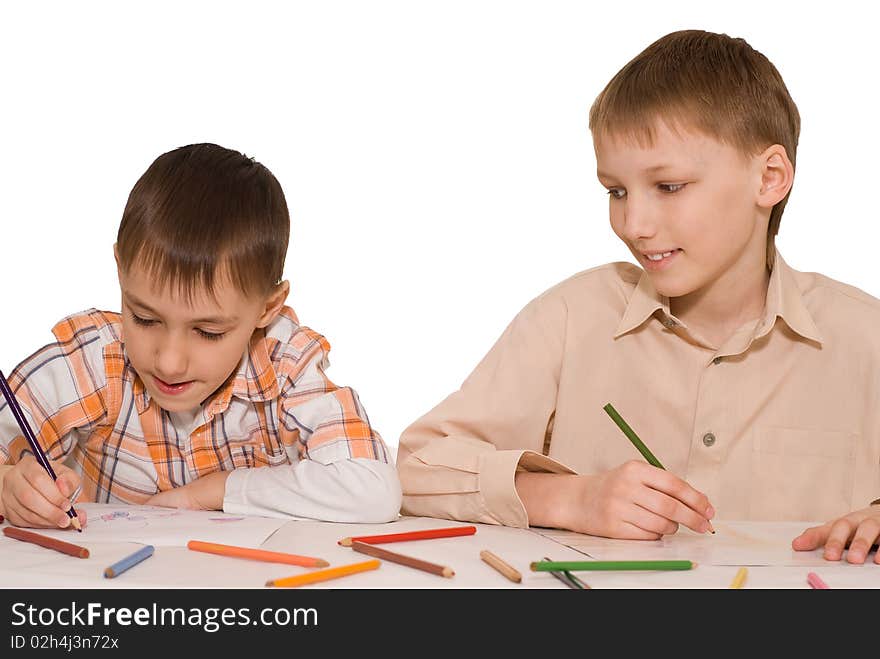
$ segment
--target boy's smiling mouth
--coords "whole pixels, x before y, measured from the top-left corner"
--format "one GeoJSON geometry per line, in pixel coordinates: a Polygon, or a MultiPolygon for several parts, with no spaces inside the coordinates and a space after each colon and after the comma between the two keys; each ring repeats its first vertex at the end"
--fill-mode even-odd
{"type": "Polygon", "coordinates": [[[189,389],[194,381],[187,381],[170,384],[153,375],[153,379],[159,390],[163,393],[169,395],[178,395],[189,389]]]}
{"type": "Polygon", "coordinates": [[[673,249],[662,251],[659,250],[645,251],[640,252],[641,261],[647,270],[654,272],[664,269],[670,265],[681,250],[680,248],[673,248],[673,249]]]}

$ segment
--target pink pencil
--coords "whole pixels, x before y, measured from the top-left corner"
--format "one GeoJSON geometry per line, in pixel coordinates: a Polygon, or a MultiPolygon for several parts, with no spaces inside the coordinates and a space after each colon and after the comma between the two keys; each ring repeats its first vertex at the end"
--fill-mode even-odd
{"type": "Polygon", "coordinates": [[[830,589],[828,585],[814,572],[809,572],[807,575],[807,581],[810,586],[814,589],[830,589]]]}

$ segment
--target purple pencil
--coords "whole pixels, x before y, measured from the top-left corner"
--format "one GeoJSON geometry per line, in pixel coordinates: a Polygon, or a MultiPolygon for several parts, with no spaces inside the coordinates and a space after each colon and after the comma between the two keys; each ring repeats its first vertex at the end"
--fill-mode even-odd
{"type": "MultiPolygon", "coordinates": [[[[28,442],[35,458],[55,482],[57,477],[46,455],[30,427],[2,371],[0,371],[0,388],[15,418],[18,425],[28,442]]],[[[82,530],[75,508],[71,505],[67,512],[73,526],[81,533],[82,530]]]]}

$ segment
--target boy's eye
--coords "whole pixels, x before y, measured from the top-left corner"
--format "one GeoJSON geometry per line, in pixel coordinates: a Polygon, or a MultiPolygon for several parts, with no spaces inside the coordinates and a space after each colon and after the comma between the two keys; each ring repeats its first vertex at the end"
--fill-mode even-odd
{"type": "Polygon", "coordinates": [[[142,326],[149,326],[154,325],[156,321],[150,319],[146,319],[139,316],[131,312],[130,315],[135,324],[142,326]]]}
{"type": "Polygon", "coordinates": [[[686,186],[685,182],[680,184],[658,184],[658,186],[663,192],[670,193],[674,193],[679,191],[686,186]]]}
{"type": "Polygon", "coordinates": [[[214,333],[205,331],[201,329],[197,329],[198,334],[203,338],[209,340],[218,340],[224,337],[226,332],[214,333]]]}
{"type": "Polygon", "coordinates": [[[606,192],[614,199],[621,199],[627,193],[621,188],[611,188],[606,192]]]}

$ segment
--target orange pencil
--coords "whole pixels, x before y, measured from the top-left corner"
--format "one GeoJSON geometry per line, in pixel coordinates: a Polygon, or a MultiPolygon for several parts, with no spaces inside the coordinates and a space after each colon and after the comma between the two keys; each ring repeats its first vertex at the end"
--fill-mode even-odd
{"type": "Polygon", "coordinates": [[[89,549],[81,546],[59,540],[52,537],[42,535],[28,531],[15,527],[4,527],[3,530],[4,535],[18,540],[35,544],[67,554],[79,558],[89,558],[89,549]]]}
{"type": "Polygon", "coordinates": [[[191,550],[233,557],[295,565],[306,567],[326,567],[330,564],[324,559],[287,553],[206,542],[192,540],[187,543],[187,547],[191,550]]]}
{"type": "Polygon", "coordinates": [[[351,546],[354,541],[370,544],[376,544],[405,541],[451,537],[468,535],[472,535],[476,533],[476,526],[459,526],[399,533],[369,536],[347,537],[342,539],[337,543],[343,546],[351,546]]]}
{"type": "Polygon", "coordinates": [[[265,585],[275,587],[294,587],[341,577],[365,571],[376,569],[381,565],[381,561],[374,559],[367,561],[339,566],[335,567],[267,581],[265,585]]]}

